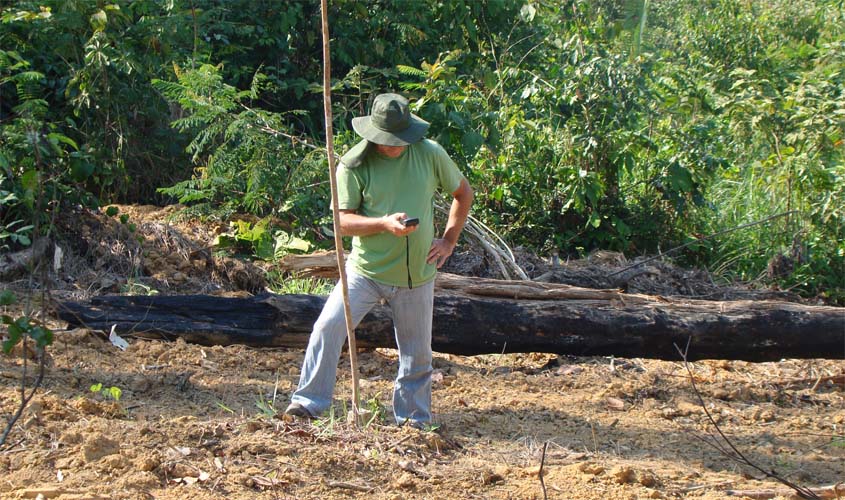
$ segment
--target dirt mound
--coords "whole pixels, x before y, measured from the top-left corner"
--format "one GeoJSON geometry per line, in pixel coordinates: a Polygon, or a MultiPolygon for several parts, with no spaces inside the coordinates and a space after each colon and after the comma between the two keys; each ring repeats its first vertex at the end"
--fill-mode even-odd
{"type": "MultiPolygon", "coordinates": [[[[668,259],[657,259],[645,256],[629,259],[623,253],[598,251],[583,259],[563,261],[555,257],[545,259],[517,248],[514,252],[516,261],[532,280],[599,289],[620,289],[625,292],[670,297],[685,297],[712,300],[777,300],[802,301],[799,296],[792,293],[737,284],[717,283],[713,276],[704,270],[680,268],[668,259]]],[[[482,249],[470,248],[456,252],[444,266],[443,271],[461,275],[504,279],[501,269],[482,249]]]]}
{"type": "Polygon", "coordinates": [[[257,292],[265,290],[266,282],[264,270],[251,262],[215,253],[213,243],[215,237],[227,230],[228,226],[222,223],[206,223],[196,220],[184,220],[179,218],[180,207],[114,206],[116,214],[112,216],[106,215],[105,211],[93,211],[81,208],[63,213],[57,223],[59,236],[55,244],[61,254],[61,267],[58,271],[52,266],[53,289],[59,297],[81,299],[95,295],[115,293],[140,295],[162,293],[191,293],[216,294],[237,291],[257,292]]]}
{"type": "MultiPolygon", "coordinates": [[[[79,208],[63,213],[57,222],[59,238],[48,250],[55,253],[57,246],[62,257],[52,265],[45,261],[52,273],[53,288],[61,298],[80,300],[94,295],[112,293],[132,294],[179,293],[223,294],[241,291],[255,293],[266,290],[268,264],[228,256],[214,248],[214,239],[229,230],[229,223],[180,218],[180,206],[159,207],[129,206],[112,206],[115,215],[79,208]],[[57,272],[54,267],[57,262],[63,266],[57,272]]],[[[718,282],[706,271],[680,268],[667,259],[640,257],[629,259],[621,253],[598,251],[585,259],[562,261],[555,256],[545,259],[517,247],[514,251],[516,261],[530,279],[593,288],[618,288],[630,293],[718,300],[762,299],[801,300],[798,296],[786,292],[718,282]]],[[[446,264],[443,271],[467,276],[505,278],[502,266],[486,251],[471,240],[465,240],[446,264]]],[[[244,216],[253,223],[254,217],[244,216]]]]}

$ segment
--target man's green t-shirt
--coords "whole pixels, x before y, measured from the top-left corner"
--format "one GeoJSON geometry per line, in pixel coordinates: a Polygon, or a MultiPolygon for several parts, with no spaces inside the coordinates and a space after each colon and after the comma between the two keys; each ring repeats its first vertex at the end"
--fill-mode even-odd
{"type": "Polygon", "coordinates": [[[424,139],[407,147],[398,158],[383,156],[372,147],[356,168],[348,168],[350,153],[343,157],[337,173],[338,187],[338,208],[342,210],[355,210],[358,214],[369,217],[381,217],[402,211],[409,217],[418,217],[420,221],[418,228],[408,236],[408,253],[406,257],[406,239],[387,232],[366,236],[354,237],[349,262],[353,269],[362,275],[384,284],[407,287],[409,278],[414,287],[431,281],[436,275],[436,266],[425,263],[434,237],[433,210],[433,196],[437,190],[452,193],[457,190],[464,176],[442,147],[432,140],[424,139]]]}

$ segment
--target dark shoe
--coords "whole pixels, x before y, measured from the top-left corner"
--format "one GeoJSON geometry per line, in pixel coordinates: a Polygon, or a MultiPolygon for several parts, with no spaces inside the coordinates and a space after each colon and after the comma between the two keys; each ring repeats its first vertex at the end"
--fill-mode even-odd
{"type": "Polygon", "coordinates": [[[287,408],[284,413],[294,417],[307,419],[311,420],[315,418],[308,410],[307,408],[302,405],[298,403],[291,403],[287,408]]]}

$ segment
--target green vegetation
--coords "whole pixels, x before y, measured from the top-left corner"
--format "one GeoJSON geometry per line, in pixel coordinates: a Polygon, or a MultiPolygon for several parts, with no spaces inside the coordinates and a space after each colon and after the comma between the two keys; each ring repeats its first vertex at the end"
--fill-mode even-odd
{"type": "Polygon", "coordinates": [[[293,276],[280,276],[278,272],[270,271],[268,274],[268,288],[275,293],[286,294],[330,295],[336,280],[317,278],[308,278],[293,276]]]}
{"type": "Polygon", "coordinates": [[[91,393],[95,394],[99,394],[105,400],[110,399],[116,402],[120,400],[122,395],[122,391],[119,387],[115,386],[108,387],[104,387],[102,383],[97,383],[92,385],[89,389],[91,393]]]}
{"type": "MultiPolygon", "coordinates": [[[[0,320],[6,327],[6,331],[2,345],[2,349],[4,353],[9,354],[16,345],[31,339],[40,353],[48,346],[52,344],[53,340],[53,331],[28,315],[25,315],[14,318],[6,314],[1,314],[0,320]]],[[[3,290],[0,294],[0,306],[8,306],[16,303],[17,299],[11,291],[7,290],[3,290]]]]}
{"type": "MultiPolygon", "coordinates": [[[[448,149],[478,192],[475,214],[515,244],[577,256],[601,248],[636,254],[652,253],[780,213],[790,215],[686,247],[677,258],[730,279],[756,280],[845,304],[845,15],[838,0],[776,0],[769,2],[666,0],[536,0],[335,0],[331,2],[334,123],[338,151],[354,143],[350,118],[365,113],[374,94],[399,88],[413,100],[416,113],[432,123],[430,134],[448,149]]],[[[272,261],[287,252],[330,245],[331,229],[322,128],[319,2],[175,1],[152,0],[103,2],[23,0],[0,11],[0,250],[16,250],[32,244],[34,231],[48,232],[51,213],[67,204],[95,207],[109,202],[184,202],[196,216],[225,218],[235,213],[250,213],[262,222],[236,227],[224,240],[234,250],[272,261]]]]}
{"type": "MultiPolygon", "coordinates": [[[[30,312],[30,305],[27,300],[24,305],[24,315],[14,318],[6,314],[0,315],[0,322],[5,325],[5,332],[3,336],[2,349],[4,355],[9,356],[17,345],[21,344],[20,354],[22,373],[20,383],[20,402],[16,411],[9,415],[5,428],[0,435],[0,447],[4,444],[27,405],[35,395],[45,375],[47,358],[46,349],[53,343],[54,333],[35,318],[35,314],[30,312]],[[37,366],[38,370],[34,382],[28,383],[27,378],[29,341],[34,343],[39,361],[37,366]]],[[[5,289],[0,292],[0,307],[5,313],[7,306],[18,305],[18,299],[12,291],[5,289]]]]}

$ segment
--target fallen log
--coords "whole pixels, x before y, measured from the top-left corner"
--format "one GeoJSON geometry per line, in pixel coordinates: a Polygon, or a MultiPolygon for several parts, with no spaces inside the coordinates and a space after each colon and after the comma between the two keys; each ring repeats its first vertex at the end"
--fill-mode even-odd
{"type": "MultiPolygon", "coordinates": [[[[771,301],[734,301],[670,300],[654,296],[623,294],[616,290],[595,290],[545,283],[475,279],[443,274],[438,277],[435,305],[432,347],[439,352],[466,355],[512,352],[542,352],[582,356],[607,355],[674,360],[680,359],[674,345],[684,346],[691,339],[688,359],[733,359],[753,361],[771,361],[786,358],[845,358],[845,308],[817,306],[771,301]]],[[[231,298],[200,295],[178,296],[102,296],[85,303],[65,302],[58,305],[57,314],[71,326],[109,331],[114,324],[117,334],[170,339],[180,337],[189,342],[207,345],[247,344],[251,346],[304,347],[325,300],[325,296],[264,294],[247,298],[231,298]]],[[[360,323],[356,331],[359,347],[395,347],[389,308],[380,305],[360,323]]]]}

